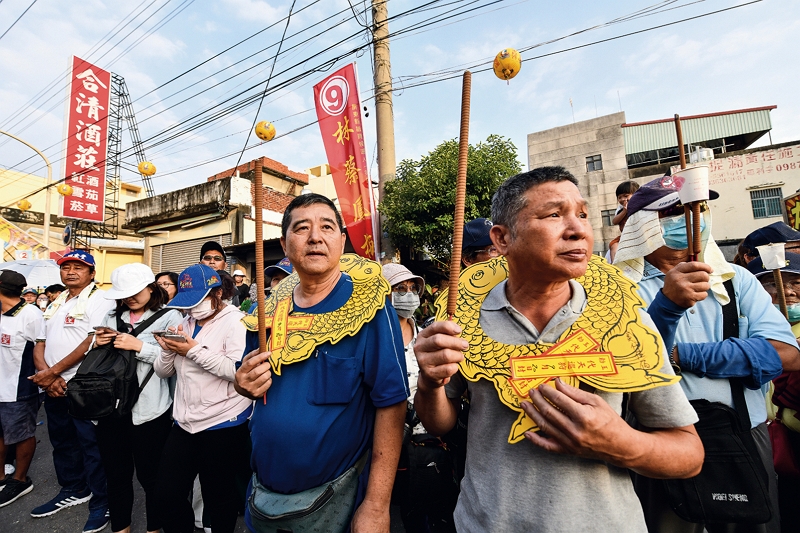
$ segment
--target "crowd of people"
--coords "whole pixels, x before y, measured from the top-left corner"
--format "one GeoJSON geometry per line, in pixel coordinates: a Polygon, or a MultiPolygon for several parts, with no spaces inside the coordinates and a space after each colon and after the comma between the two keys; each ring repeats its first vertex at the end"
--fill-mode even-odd
{"type": "MultiPolygon", "coordinates": [[[[800,348],[800,233],[779,222],[755,231],[742,242],[732,265],[711,237],[713,198],[701,207],[702,254],[692,261],[677,182],[667,175],[642,185],[625,181],[617,190],[619,206],[613,220],[622,230],[599,269],[620,282],[582,283],[592,260],[593,228],[576,179],[561,167],[543,167],[508,178],[493,196],[491,217],[472,220],[464,226],[462,264],[473,280],[496,279],[472,311],[456,320],[419,320],[426,280],[399,263],[376,264],[345,252],[346,233],[341,216],[329,198],[311,193],[294,198],[283,214],[280,241],[287,257],[264,271],[269,283],[263,296],[238,268],[229,275],[225,252],[217,241],[202,246],[198,263],[179,273],[156,273],[138,262],[121,266],[111,274],[111,289],[101,290],[95,282],[94,257],[76,249],[58,260],[62,283],[37,294],[16,271],[0,270],[0,459],[14,463],[0,483],[0,508],[15,503],[34,489],[28,473],[36,449],[36,418],[43,402],[59,492],[30,511],[33,518],[49,517],[68,507],[89,503],[84,533],[131,531],[134,475],[144,491],[147,532],[192,532],[196,526],[217,533],[233,532],[239,515],[251,531],[389,532],[391,502],[397,504],[407,532],[449,531],[780,532],[800,528],[800,474],[773,460],[773,446],[798,464],[800,457],[800,348]],[[625,314],[628,341],[646,331],[635,352],[658,362],[647,379],[615,389],[564,374],[531,387],[512,410],[500,377],[511,374],[499,351],[490,355],[491,365],[476,373],[470,354],[477,347],[551,349],[591,323],[599,352],[622,358],[615,321],[601,320],[617,304],[625,314]],[[701,477],[712,447],[702,431],[706,405],[721,405],[740,416],[748,450],[764,479],[760,518],[696,518],[687,514],[674,483],[701,477]],[[130,357],[136,395],[132,408],[93,420],[75,416],[76,389],[69,384],[96,349],[130,357]],[[785,242],[787,261],[780,278],[764,267],[757,246],[785,242]],[[267,338],[259,337],[256,301],[265,297],[267,338]],[[787,313],[779,311],[783,290],[787,313]]],[[[725,501],[749,502],[732,488],[725,501]]]]}

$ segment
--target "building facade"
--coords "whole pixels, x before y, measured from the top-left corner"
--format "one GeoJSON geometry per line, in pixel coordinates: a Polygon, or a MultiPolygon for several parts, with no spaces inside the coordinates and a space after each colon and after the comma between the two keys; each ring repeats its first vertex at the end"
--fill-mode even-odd
{"type": "MultiPolygon", "coordinates": [[[[796,141],[754,148],[748,148],[758,139],[769,134],[771,128],[770,113],[776,106],[763,107],[693,116],[682,117],[681,123],[688,162],[697,154],[713,154],[713,160],[703,162],[710,167],[710,187],[720,193],[720,198],[712,203],[713,221],[712,234],[730,260],[734,256],[737,243],[753,230],[783,218],[783,198],[794,194],[800,187],[800,142],[796,141]]],[[[580,188],[590,207],[590,219],[595,232],[594,253],[604,253],[612,239],[619,235],[619,229],[610,223],[617,206],[615,191],[618,184],[629,179],[642,184],[666,173],[678,171],[679,154],[673,118],[629,124],[625,120],[625,114],[621,112],[528,135],[528,156],[529,168],[547,165],[562,165],[574,174],[580,183],[580,188]]]]}

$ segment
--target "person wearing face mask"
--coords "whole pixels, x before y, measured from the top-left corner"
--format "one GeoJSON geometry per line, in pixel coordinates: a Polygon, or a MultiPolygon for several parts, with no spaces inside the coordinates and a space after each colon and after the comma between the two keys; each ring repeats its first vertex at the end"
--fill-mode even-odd
{"type": "Polygon", "coordinates": [[[145,493],[147,532],[158,532],[162,525],[157,516],[155,489],[161,454],[172,424],[171,410],[172,400],[168,379],[159,379],[152,375],[153,363],[162,350],[153,336],[155,332],[178,326],[183,318],[176,309],[164,312],[135,337],[123,331],[119,331],[118,318],[131,331],[163,308],[169,299],[165,290],[158,285],[151,269],[142,263],[131,263],[119,267],[111,273],[112,288],[103,295],[107,300],[116,300],[116,308],[103,319],[100,329],[96,330],[94,345],[113,344],[116,348],[133,351],[136,359],[136,370],[139,383],[145,385],[130,413],[120,418],[106,418],[99,421],[96,428],[98,447],[107,479],[112,531],[129,533],[134,497],[132,480],[134,471],[145,493]]]}
{"type": "Polygon", "coordinates": [[[45,294],[41,294],[37,297],[36,301],[36,305],[39,309],[43,311],[46,310],[47,306],[49,305],[50,301],[47,295],[45,294]]]}
{"type": "MultiPolygon", "coordinates": [[[[773,420],[777,418],[786,429],[789,452],[794,458],[795,463],[800,462],[800,403],[800,372],[785,372],[774,380],[768,397],[767,408],[773,420]]],[[[794,336],[800,338],[800,254],[785,252],[787,265],[781,269],[784,295],[786,300],[788,320],[791,326],[794,336]]],[[[796,505],[800,498],[800,485],[795,478],[784,472],[778,472],[778,493],[782,532],[795,531],[800,521],[800,508],[796,505]]],[[[756,257],[747,264],[748,270],[753,273],[770,296],[774,305],[778,307],[778,288],[775,282],[773,271],[764,269],[762,259],[756,257]]]]}
{"type": "Polygon", "coordinates": [[[239,395],[234,388],[235,363],[240,359],[245,346],[246,329],[241,322],[243,314],[233,306],[224,303],[222,281],[218,273],[209,266],[198,264],[189,267],[179,275],[178,294],[169,303],[169,307],[186,310],[187,315],[175,332],[179,338],[156,337],[162,349],[154,364],[156,375],[161,378],[177,377],[173,408],[174,424],[170,431],[162,457],[156,493],[164,533],[194,531],[194,515],[189,498],[195,476],[199,475],[206,515],[214,533],[229,533],[234,531],[239,505],[235,475],[246,467],[249,435],[247,421],[252,411],[252,401],[239,395]]]}
{"type": "MultiPolygon", "coordinates": [[[[663,176],[644,185],[628,200],[629,217],[622,235],[614,264],[639,285],[638,293],[662,336],[673,366],[682,376],[680,384],[689,400],[705,400],[724,404],[735,410],[732,397],[735,391],[741,390],[749,417],[752,440],[766,472],[772,517],[765,525],[687,523],[672,511],[661,481],[635,475],[635,485],[650,533],[706,531],[779,532],[778,494],[766,421],[765,386],[784,371],[800,371],[800,350],[787,322],[751,273],[739,266],[728,264],[711,236],[712,227],[711,210],[705,202],[701,208],[702,252],[697,261],[689,261],[684,212],[678,193],[682,181],[671,176],[663,176]],[[739,326],[726,336],[724,305],[734,304],[739,326]]],[[[719,196],[711,190],[711,201],[719,196]]]]}
{"type": "MultiPolygon", "coordinates": [[[[419,328],[414,318],[414,313],[420,305],[420,298],[424,285],[423,278],[415,275],[404,266],[397,263],[388,263],[382,266],[382,274],[389,281],[391,288],[390,298],[400,323],[405,351],[405,359],[410,393],[408,400],[404,443],[398,466],[398,471],[393,491],[393,501],[400,505],[401,517],[406,533],[426,533],[431,525],[437,524],[443,532],[447,526],[452,526],[452,513],[455,503],[454,497],[433,501],[428,501],[425,490],[417,490],[410,480],[425,477],[427,484],[431,482],[426,466],[419,470],[419,463],[427,465],[434,461],[443,470],[444,464],[450,464],[452,458],[441,445],[441,439],[427,434],[414,411],[413,402],[417,389],[419,366],[413,350],[419,328]],[[419,461],[416,453],[420,449],[425,455],[425,460],[419,461]],[[415,444],[411,444],[412,434],[415,444]],[[429,455],[439,453],[438,461],[436,455],[429,455]],[[421,448],[419,443],[425,443],[421,448]]],[[[457,491],[454,483],[450,492],[453,496],[457,491]]]]}
{"type": "Polygon", "coordinates": [[[391,302],[398,316],[403,336],[407,372],[410,392],[409,401],[413,403],[413,397],[416,391],[416,385],[419,369],[413,350],[413,345],[419,329],[413,317],[415,311],[420,305],[420,295],[424,286],[424,279],[414,275],[403,265],[396,263],[388,263],[382,266],[382,274],[389,282],[391,286],[391,302]]]}

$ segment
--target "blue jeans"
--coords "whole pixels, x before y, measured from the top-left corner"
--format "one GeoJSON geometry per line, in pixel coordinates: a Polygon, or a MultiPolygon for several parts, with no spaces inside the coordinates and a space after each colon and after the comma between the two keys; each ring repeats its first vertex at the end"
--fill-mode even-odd
{"type": "Polygon", "coordinates": [[[106,509],[108,505],[106,478],[96,440],[95,427],[90,421],[76,419],[68,414],[68,403],[65,397],[56,398],[45,396],[44,406],[47,418],[49,438],[53,448],[53,460],[58,482],[64,493],[79,493],[85,491],[88,486],[93,495],[89,503],[90,510],[106,509]]]}

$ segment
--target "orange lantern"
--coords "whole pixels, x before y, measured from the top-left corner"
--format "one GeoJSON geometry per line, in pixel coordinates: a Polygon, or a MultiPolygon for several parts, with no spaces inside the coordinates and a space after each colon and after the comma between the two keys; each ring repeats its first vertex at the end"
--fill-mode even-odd
{"type": "Polygon", "coordinates": [[[275,126],[271,123],[266,121],[261,121],[256,125],[255,130],[257,137],[263,141],[268,142],[274,139],[276,132],[275,126]]]}
{"type": "Polygon", "coordinates": [[[26,199],[24,199],[16,203],[16,206],[23,212],[29,210],[32,206],[31,202],[26,199]]]}
{"type": "Polygon", "coordinates": [[[499,78],[507,81],[515,77],[519,72],[521,68],[521,57],[518,51],[512,48],[508,48],[500,51],[495,58],[493,64],[493,68],[495,75],[499,78]]]}
{"type": "Polygon", "coordinates": [[[73,188],[69,185],[65,183],[60,183],[62,184],[58,185],[56,189],[59,194],[63,196],[68,196],[72,195],[73,191],[73,188]]]}
{"type": "Polygon", "coordinates": [[[147,161],[143,161],[138,164],[138,171],[144,176],[148,177],[154,175],[156,172],[156,166],[152,163],[147,161]]]}

